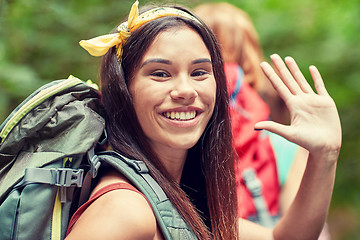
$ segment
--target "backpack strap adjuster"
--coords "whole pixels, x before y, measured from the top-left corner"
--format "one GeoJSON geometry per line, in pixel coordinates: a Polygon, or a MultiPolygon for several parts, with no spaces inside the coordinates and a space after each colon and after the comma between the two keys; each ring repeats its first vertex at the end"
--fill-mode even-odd
{"type": "Polygon", "coordinates": [[[90,167],[89,174],[94,178],[96,177],[101,164],[99,157],[95,154],[95,150],[93,146],[87,153],[88,161],[90,165],[90,167]]]}
{"type": "Polygon", "coordinates": [[[143,161],[135,160],[129,160],[128,163],[130,165],[139,173],[148,173],[149,171],[146,165],[143,161]]]}

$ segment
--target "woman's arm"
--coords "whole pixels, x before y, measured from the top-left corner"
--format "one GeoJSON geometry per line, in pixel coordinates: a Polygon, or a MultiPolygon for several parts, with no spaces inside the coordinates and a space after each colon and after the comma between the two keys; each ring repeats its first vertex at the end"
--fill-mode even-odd
{"type": "Polygon", "coordinates": [[[261,63],[262,69],[286,104],[290,112],[291,120],[291,124],[288,126],[269,121],[260,122],[255,125],[255,129],[264,129],[280,135],[304,148],[309,151],[309,156],[303,178],[300,185],[299,190],[293,202],[273,231],[273,235],[274,239],[317,239],[324,225],[331,199],[334,183],[337,160],[341,145],[341,128],[338,113],[334,102],[327,92],[320,74],[316,68],[312,65],[309,69],[315,84],[316,94],[303,76],[294,60],[290,57],[285,58],[285,62],[277,55],[272,55],[271,59],[278,73],[275,72],[268,63],[261,63]]]}

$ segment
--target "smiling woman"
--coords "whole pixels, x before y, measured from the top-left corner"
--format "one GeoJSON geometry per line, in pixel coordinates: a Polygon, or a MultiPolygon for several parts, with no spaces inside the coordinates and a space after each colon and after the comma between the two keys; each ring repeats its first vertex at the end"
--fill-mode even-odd
{"type": "MultiPolygon", "coordinates": [[[[214,36],[204,23],[185,9],[174,7],[158,7],[138,15],[136,2],[131,10],[128,21],[119,25],[114,33],[79,42],[90,54],[103,57],[101,67],[101,88],[106,115],[106,121],[109,143],[114,151],[146,164],[150,174],[160,186],[183,219],[191,227],[190,239],[239,239],[240,235],[245,239],[314,239],[319,233],[325,220],[331,197],[337,159],[341,142],[341,130],[335,104],[327,93],[319,73],[315,67],[310,68],[317,92],[313,92],[292,58],[286,58],[285,62],[277,55],[271,56],[279,77],[267,62],[262,64],[263,70],[289,107],[292,118],[291,126],[285,126],[271,122],[258,122],[255,128],[269,130],[285,137],[308,149],[310,153],[308,163],[302,184],[291,208],[273,231],[238,219],[231,130],[228,108],[228,94],[221,55],[214,36]]],[[[69,227],[67,239],[164,239],[164,235],[152,209],[144,195],[122,174],[111,169],[105,169],[102,174],[91,196],[102,196],[89,204],[83,213],[75,213],[69,227]]],[[[173,228],[173,239],[183,239],[173,228]]],[[[173,213],[169,213],[169,221],[176,223],[173,213]]]]}
{"type": "MultiPolygon", "coordinates": [[[[160,7],[143,13],[133,22],[131,12],[128,23],[133,24],[135,29],[130,28],[130,34],[123,43],[117,41],[125,35],[122,31],[127,27],[118,27],[117,32],[80,43],[94,55],[98,55],[105,49],[109,49],[103,57],[101,68],[101,87],[104,105],[107,113],[107,130],[109,137],[109,142],[114,150],[126,156],[145,162],[153,178],[158,182],[181,215],[189,225],[198,239],[210,239],[211,234],[218,239],[231,239],[237,235],[236,198],[233,165],[230,124],[228,113],[226,83],[220,52],[212,34],[208,28],[186,10],[175,8],[160,7]],[[200,168],[197,176],[182,174],[185,162],[200,168]],[[200,199],[190,196],[189,190],[200,192],[204,192],[208,189],[208,197],[200,199]],[[93,45],[98,46],[99,42],[107,47],[93,50],[93,45]],[[191,182],[199,186],[184,186],[183,182],[191,182]],[[194,181],[194,177],[201,179],[201,183],[194,181]],[[222,164],[221,170],[216,168],[222,164]],[[228,214],[218,214],[224,212],[228,214]]],[[[130,222],[129,215],[134,216],[133,209],[128,213],[123,209],[106,214],[101,206],[101,198],[92,204],[79,219],[67,237],[74,240],[80,236],[84,237],[82,229],[90,224],[86,216],[99,210],[110,219],[112,215],[116,221],[107,221],[94,224],[116,224],[108,234],[118,234],[120,240],[126,233],[135,234],[129,239],[137,239],[140,229],[126,226],[118,227],[119,217],[123,217],[125,222],[130,222]]],[[[107,171],[94,192],[107,184],[119,181],[129,183],[124,177],[117,175],[110,177],[107,171]]],[[[89,239],[104,238],[103,233],[87,232],[89,239]]],[[[120,201],[132,201],[131,196],[122,197],[120,201]]]]}

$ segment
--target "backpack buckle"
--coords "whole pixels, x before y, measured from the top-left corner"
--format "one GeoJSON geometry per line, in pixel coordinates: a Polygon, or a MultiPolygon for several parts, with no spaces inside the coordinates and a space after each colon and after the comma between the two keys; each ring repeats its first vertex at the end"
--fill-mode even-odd
{"type": "Polygon", "coordinates": [[[56,169],[50,169],[54,178],[54,185],[62,187],[69,187],[71,186],[82,187],[83,176],[84,170],[82,169],[78,169],[62,168],[58,168],[56,169]]]}

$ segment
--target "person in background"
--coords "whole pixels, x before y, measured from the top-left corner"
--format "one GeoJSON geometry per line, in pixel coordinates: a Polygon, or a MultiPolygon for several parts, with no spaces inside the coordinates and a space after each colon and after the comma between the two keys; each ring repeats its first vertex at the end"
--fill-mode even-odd
{"type": "MultiPolygon", "coordinates": [[[[241,9],[229,3],[220,2],[202,4],[194,8],[194,12],[211,28],[219,43],[224,62],[230,97],[230,107],[234,145],[239,159],[236,163],[236,176],[238,193],[239,213],[240,217],[246,218],[266,226],[274,226],[281,216],[290,206],[298,190],[304,171],[308,154],[306,150],[276,134],[253,132],[253,126],[256,122],[268,119],[285,124],[289,124],[289,113],[284,102],[276,91],[267,80],[259,64],[264,60],[262,49],[257,32],[249,15],[241,9]],[[261,189],[261,194],[259,197],[259,189],[261,189]]],[[[325,228],[321,239],[330,239],[329,232],[325,228]]]]}
{"type": "MultiPolygon", "coordinates": [[[[136,1],[129,15],[128,21],[120,24],[113,33],[82,41],[81,45],[94,56],[103,56],[100,72],[101,89],[106,115],[106,126],[109,142],[113,150],[125,156],[145,163],[151,175],[164,191],[184,220],[188,223],[197,239],[258,239],[312,239],[320,233],[326,217],[331,199],[337,160],[341,143],[341,127],[335,104],[327,93],[319,72],[313,65],[309,68],[318,93],[313,91],[300,72],[294,59],[287,57],[284,62],[276,53],[271,58],[275,69],[283,74],[278,75],[267,62],[262,63],[262,69],[283,98],[290,111],[292,125],[288,126],[269,121],[262,121],[255,124],[255,129],[271,131],[299,144],[309,151],[308,165],[297,196],[281,221],[272,229],[262,227],[243,219],[238,219],[231,126],[228,110],[228,93],[221,54],[214,35],[202,21],[187,10],[179,7],[158,7],[139,14],[136,1]],[[315,136],[309,138],[309,131],[315,136]]],[[[67,240],[74,239],[164,239],[148,200],[120,173],[109,169],[103,173],[92,195],[112,184],[126,185],[125,189],[120,187],[99,197],[69,226],[67,240]]]]}

